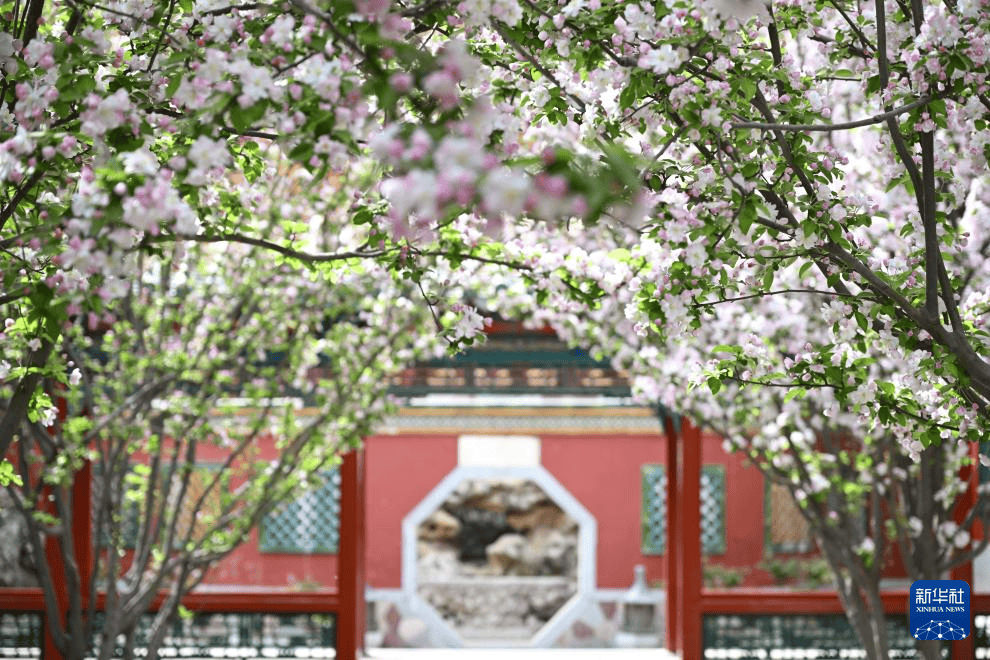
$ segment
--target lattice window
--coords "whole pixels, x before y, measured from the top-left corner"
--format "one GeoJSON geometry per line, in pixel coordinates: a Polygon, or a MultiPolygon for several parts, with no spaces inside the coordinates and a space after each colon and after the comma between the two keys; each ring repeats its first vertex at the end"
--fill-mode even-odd
{"type": "Polygon", "coordinates": [[[40,658],[43,640],[43,627],[42,616],[37,613],[11,612],[0,612],[0,658],[8,657],[25,658],[40,658]]]}
{"type": "Polygon", "coordinates": [[[642,524],[641,547],[643,554],[656,555],[665,553],[666,537],[666,474],[664,465],[643,465],[641,469],[642,487],[642,524]]]}
{"type": "MultiPolygon", "coordinates": [[[[768,657],[823,657],[830,658],[847,657],[843,651],[861,651],[862,646],[846,617],[840,614],[810,615],[770,614],[748,615],[726,615],[706,614],[703,618],[703,652],[705,657],[729,657],[744,660],[754,660],[768,657]],[[805,655],[810,650],[814,655],[805,655]]],[[[915,640],[910,636],[906,615],[887,615],[887,634],[893,657],[904,658],[915,657],[915,640]]],[[[943,649],[943,657],[947,656],[948,649],[943,649]]]]}
{"type": "MultiPolygon", "coordinates": [[[[300,649],[305,649],[315,658],[331,657],[336,644],[336,616],[331,614],[299,613],[286,614],[264,613],[212,613],[196,613],[192,618],[177,618],[167,626],[160,651],[160,657],[179,657],[202,658],[216,657],[237,658],[298,658],[300,649]]],[[[148,613],[138,619],[134,637],[136,657],[145,657],[154,614],[148,613]]],[[[104,614],[97,611],[91,648],[100,648],[104,614]]],[[[125,651],[119,646],[115,649],[114,657],[123,657],[125,651]]]]}
{"type": "MultiPolygon", "coordinates": [[[[723,554],[726,550],[726,525],[725,510],[726,480],[724,467],[720,465],[707,465],[702,468],[701,478],[700,506],[702,551],[706,554],[723,554]]],[[[666,474],[664,465],[644,465],[641,470],[642,480],[642,522],[641,549],[644,554],[653,555],[664,554],[667,536],[666,531],[666,474]]]]}
{"type": "Polygon", "coordinates": [[[324,475],[321,484],[305,492],[296,500],[280,506],[263,518],[259,534],[259,548],[261,552],[272,553],[333,554],[338,553],[339,543],[340,487],[339,470],[332,470],[324,475]]]}
{"type": "Polygon", "coordinates": [[[701,477],[700,507],[702,546],[702,552],[706,554],[723,554],[726,550],[726,524],[725,515],[726,481],[725,468],[720,465],[707,465],[702,468],[701,477]]]}
{"type": "Polygon", "coordinates": [[[765,491],[765,509],[766,541],[768,549],[774,553],[791,553],[806,552],[812,550],[812,538],[809,524],[804,518],[787,487],[781,484],[768,482],[765,491]]]}

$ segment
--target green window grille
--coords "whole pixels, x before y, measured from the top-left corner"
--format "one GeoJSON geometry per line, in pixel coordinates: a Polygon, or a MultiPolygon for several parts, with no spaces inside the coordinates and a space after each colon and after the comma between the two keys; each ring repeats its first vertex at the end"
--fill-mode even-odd
{"type": "Polygon", "coordinates": [[[641,546],[643,554],[652,555],[659,555],[665,553],[666,537],[666,480],[665,467],[661,465],[643,465],[641,470],[642,480],[642,525],[641,546]]]}
{"type": "MultiPolygon", "coordinates": [[[[705,465],[701,472],[700,512],[702,552],[706,554],[722,554],[726,552],[726,520],[725,513],[726,479],[724,466],[718,465],[705,465]]],[[[648,555],[664,554],[666,543],[666,474],[664,465],[644,465],[641,470],[642,496],[642,518],[641,551],[648,555]]]]}
{"type": "Polygon", "coordinates": [[[305,492],[295,500],[279,507],[265,516],[260,527],[259,544],[260,551],[266,553],[333,554],[338,553],[339,543],[340,488],[340,477],[338,469],[324,474],[320,485],[305,492]]]}
{"type": "Polygon", "coordinates": [[[725,518],[726,476],[724,467],[720,465],[707,465],[702,468],[701,477],[700,510],[702,545],[702,553],[707,554],[724,554],[726,550],[726,522],[725,518]]]}

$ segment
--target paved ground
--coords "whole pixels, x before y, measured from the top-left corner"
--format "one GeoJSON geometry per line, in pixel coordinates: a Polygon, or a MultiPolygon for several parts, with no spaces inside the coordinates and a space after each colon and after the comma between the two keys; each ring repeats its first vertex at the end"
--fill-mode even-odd
{"type": "Polygon", "coordinates": [[[367,657],[372,660],[598,660],[676,660],[677,656],[663,649],[472,649],[462,648],[460,649],[369,649],[367,657]]]}

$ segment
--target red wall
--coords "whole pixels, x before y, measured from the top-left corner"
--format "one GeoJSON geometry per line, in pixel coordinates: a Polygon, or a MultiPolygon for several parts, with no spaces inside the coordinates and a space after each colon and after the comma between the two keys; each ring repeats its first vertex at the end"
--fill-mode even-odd
{"type": "Polygon", "coordinates": [[[366,440],[367,490],[366,518],[367,580],[369,586],[377,588],[397,588],[401,586],[401,520],[457,465],[457,435],[380,435],[366,440]]]}
{"type": "MultiPolygon", "coordinates": [[[[367,491],[366,510],[367,584],[375,588],[399,588],[401,584],[401,521],[457,464],[457,435],[381,435],[366,439],[367,491]]],[[[208,581],[213,584],[285,587],[289,589],[311,588],[315,583],[325,587],[336,587],[337,556],[270,553],[258,553],[257,532],[253,532],[251,541],[239,547],[212,572],[208,581]]]]}
{"type": "MultiPolygon", "coordinates": [[[[641,554],[641,465],[665,463],[665,436],[657,434],[581,434],[546,434],[541,436],[542,465],[595,517],[598,526],[597,581],[599,588],[627,588],[631,583],[635,564],[645,564],[649,581],[666,579],[664,557],[641,554]]],[[[366,440],[367,490],[367,583],[373,588],[399,588],[401,584],[401,521],[457,464],[457,434],[408,434],[374,436],[366,440]]],[[[705,558],[707,562],[748,569],[745,585],[773,584],[769,574],[755,567],[764,557],[764,488],[762,476],[738,454],[725,454],[720,437],[705,433],[702,442],[702,463],[726,466],[726,553],[705,558]]],[[[294,589],[336,586],[337,556],[321,555],[259,554],[256,532],[250,542],[243,545],[211,573],[209,583],[233,585],[279,586],[294,589]]]]}
{"type": "MultiPolygon", "coordinates": [[[[764,479],[756,468],[748,465],[746,459],[739,453],[726,454],[722,447],[722,438],[706,432],[703,436],[702,465],[717,464],[724,465],[726,470],[726,501],[725,505],[726,527],[726,550],[724,554],[707,556],[706,560],[710,563],[734,567],[753,567],[763,559],[765,527],[764,508],[764,479]]],[[[771,581],[765,572],[753,570],[746,578],[746,584],[763,584],[771,581]]]]}
{"type": "MultiPolygon", "coordinates": [[[[641,551],[641,512],[642,502],[641,465],[651,463],[665,464],[666,436],[644,435],[548,435],[542,437],[542,463],[596,518],[598,525],[598,587],[603,588],[626,588],[631,584],[633,568],[637,563],[646,565],[648,581],[667,579],[663,555],[643,555],[641,551]]],[[[711,562],[734,566],[752,566],[761,560],[763,548],[763,478],[755,468],[745,466],[738,455],[725,455],[718,436],[707,434],[703,436],[702,464],[721,464],[726,466],[726,553],[709,558],[711,562]]]]}
{"type": "Polygon", "coordinates": [[[260,553],[257,544],[257,530],[252,535],[250,541],[240,546],[211,572],[208,582],[214,584],[245,586],[284,587],[289,590],[312,590],[316,587],[337,589],[338,555],[316,555],[277,553],[260,553]]]}
{"type": "Polygon", "coordinates": [[[646,563],[649,581],[663,577],[662,556],[644,557],[640,550],[641,520],[641,465],[648,463],[664,463],[664,438],[658,435],[633,435],[608,436],[586,435],[542,435],[542,464],[595,517],[598,526],[597,579],[599,588],[626,588],[632,583],[634,564],[646,563]]]}

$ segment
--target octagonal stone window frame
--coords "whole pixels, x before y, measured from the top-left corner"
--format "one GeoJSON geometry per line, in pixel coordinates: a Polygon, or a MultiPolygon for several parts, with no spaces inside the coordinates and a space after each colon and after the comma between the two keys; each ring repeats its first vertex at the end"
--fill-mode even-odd
{"type": "Polygon", "coordinates": [[[402,592],[414,610],[446,644],[452,647],[464,647],[464,641],[453,627],[444,620],[436,610],[418,594],[417,534],[419,525],[438,509],[464,480],[478,480],[526,479],[533,482],[568,515],[578,523],[578,541],[577,592],[528,640],[527,647],[548,648],[577,621],[583,612],[591,605],[596,587],[596,555],[597,523],[593,515],[542,465],[512,466],[494,466],[462,465],[451,471],[402,521],[402,592]]]}

